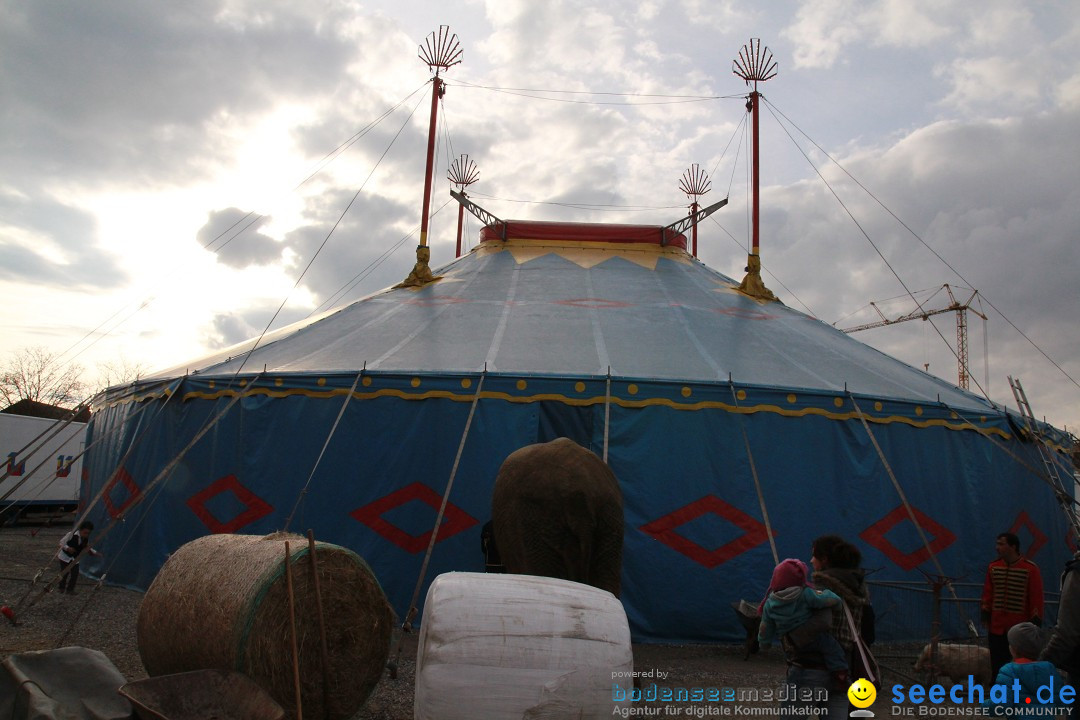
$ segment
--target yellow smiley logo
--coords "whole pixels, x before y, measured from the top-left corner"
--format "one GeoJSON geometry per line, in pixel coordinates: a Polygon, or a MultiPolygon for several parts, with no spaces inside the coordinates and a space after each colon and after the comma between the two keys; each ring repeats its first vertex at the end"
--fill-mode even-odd
{"type": "Polygon", "coordinates": [[[865,678],[860,678],[849,687],[847,694],[849,700],[852,705],[858,708],[866,708],[873,704],[876,698],[876,687],[865,678]]]}

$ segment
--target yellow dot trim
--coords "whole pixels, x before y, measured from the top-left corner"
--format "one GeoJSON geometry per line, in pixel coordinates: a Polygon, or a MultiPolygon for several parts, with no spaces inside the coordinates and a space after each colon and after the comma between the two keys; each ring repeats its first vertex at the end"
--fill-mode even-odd
{"type": "Polygon", "coordinates": [[[836,397],[838,398],[834,398],[833,402],[834,406],[838,408],[842,407],[844,402],[842,398],[836,397]]]}
{"type": "Polygon", "coordinates": [[[585,384],[584,383],[579,381],[575,383],[574,387],[575,391],[579,393],[584,392],[585,388],[585,384]]]}
{"type": "Polygon", "coordinates": [[[370,376],[366,376],[361,379],[361,384],[366,387],[370,386],[372,383],[372,379],[370,376]]]}
{"type": "Polygon", "coordinates": [[[524,390],[527,388],[527,384],[525,380],[518,380],[516,384],[516,388],[519,390],[524,390]]]}
{"type": "Polygon", "coordinates": [[[318,378],[317,383],[318,386],[322,387],[326,385],[326,379],[324,378],[318,378]]]}
{"type": "Polygon", "coordinates": [[[635,384],[629,384],[627,390],[630,395],[636,395],[639,390],[638,386],[635,384]]]}
{"type": "Polygon", "coordinates": [[[420,386],[421,382],[420,378],[416,377],[413,377],[410,382],[411,386],[415,388],[420,386]]]}
{"type": "Polygon", "coordinates": [[[283,386],[284,383],[282,378],[278,378],[274,381],[275,386],[279,387],[283,386]]]}
{"type": "Polygon", "coordinates": [[[796,403],[797,399],[796,395],[792,394],[788,394],[786,399],[789,404],[793,404],[796,403]]]}
{"type": "Polygon", "coordinates": [[[737,399],[741,400],[745,400],[747,396],[746,392],[743,390],[737,390],[736,395],[737,399]]]}
{"type": "Polygon", "coordinates": [[[921,407],[917,406],[914,411],[917,416],[922,416],[923,412],[923,410],[921,407]]]}
{"type": "Polygon", "coordinates": [[[883,405],[880,401],[876,401],[874,404],[874,409],[879,412],[883,410],[883,405]]]}
{"type": "Polygon", "coordinates": [[[472,383],[471,378],[463,378],[461,381],[461,388],[467,389],[471,387],[472,383]]]}
{"type": "Polygon", "coordinates": [[[687,398],[691,396],[692,392],[691,388],[684,386],[681,390],[681,394],[683,397],[687,397],[687,398]]]}

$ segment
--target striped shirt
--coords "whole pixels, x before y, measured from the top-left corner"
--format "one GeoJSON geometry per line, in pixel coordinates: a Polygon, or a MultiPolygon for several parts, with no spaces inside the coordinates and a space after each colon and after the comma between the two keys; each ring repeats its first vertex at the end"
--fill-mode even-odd
{"type": "Polygon", "coordinates": [[[1021,557],[1011,564],[1002,559],[995,560],[988,567],[982,595],[981,605],[982,611],[990,613],[989,632],[993,634],[1005,634],[1014,624],[1030,621],[1035,617],[1043,618],[1043,589],[1041,576],[1038,566],[1029,560],[1021,557]]]}

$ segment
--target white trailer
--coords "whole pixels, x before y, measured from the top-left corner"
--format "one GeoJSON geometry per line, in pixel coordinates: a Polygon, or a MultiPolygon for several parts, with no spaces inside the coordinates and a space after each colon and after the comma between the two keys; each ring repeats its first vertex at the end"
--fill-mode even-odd
{"type": "Polygon", "coordinates": [[[52,515],[73,511],[77,508],[82,470],[82,454],[85,441],[86,423],[72,422],[65,425],[61,421],[6,413],[0,413],[0,476],[7,475],[0,483],[0,524],[13,521],[18,517],[28,514],[46,513],[52,515]]]}

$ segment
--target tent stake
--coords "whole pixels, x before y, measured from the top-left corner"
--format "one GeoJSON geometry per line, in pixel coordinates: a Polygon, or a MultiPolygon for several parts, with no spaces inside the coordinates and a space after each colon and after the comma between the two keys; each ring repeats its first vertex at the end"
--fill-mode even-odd
{"type": "Polygon", "coordinates": [[[297,637],[295,614],[295,604],[292,578],[290,545],[289,541],[285,541],[285,572],[288,600],[289,619],[292,650],[292,658],[295,694],[296,698],[296,714],[297,720],[303,720],[297,637]]]}
{"type": "Polygon", "coordinates": [[[310,528],[307,533],[309,549],[309,556],[312,579],[316,601],[317,617],[320,641],[320,647],[323,675],[323,718],[330,718],[329,701],[330,692],[328,647],[319,579],[316,563],[316,550],[313,532],[310,528]]]}

